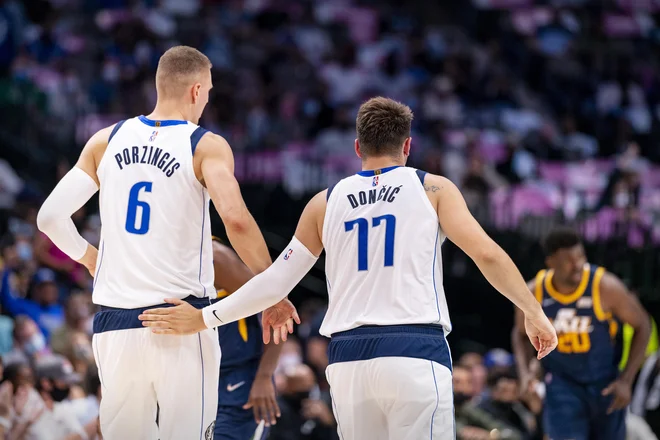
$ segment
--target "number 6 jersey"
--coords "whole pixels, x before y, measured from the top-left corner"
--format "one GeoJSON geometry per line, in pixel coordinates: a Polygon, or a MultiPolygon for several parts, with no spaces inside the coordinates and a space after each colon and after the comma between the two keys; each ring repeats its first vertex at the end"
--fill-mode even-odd
{"type": "Polygon", "coordinates": [[[330,303],[319,333],[329,337],[335,333],[366,325],[426,324],[443,326],[447,334],[451,328],[442,281],[441,245],[445,237],[440,229],[437,214],[425,192],[423,182],[425,173],[412,168],[395,166],[378,170],[363,171],[342,180],[328,190],[328,198],[322,236],[326,254],[326,274],[330,303]]]}
{"type": "Polygon", "coordinates": [[[111,134],[106,151],[98,165],[97,172],[100,184],[100,211],[102,228],[93,294],[93,303],[105,306],[128,309],[161,304],[167,297],[184,298],[190,295],[201,297],[214,297],[212,255],[208,193],[196,178],[193,167],[193,157],[196,146],[206,130],[187,121],[175,120],[155,121],[142,116],[117,123],[111,134]]]}

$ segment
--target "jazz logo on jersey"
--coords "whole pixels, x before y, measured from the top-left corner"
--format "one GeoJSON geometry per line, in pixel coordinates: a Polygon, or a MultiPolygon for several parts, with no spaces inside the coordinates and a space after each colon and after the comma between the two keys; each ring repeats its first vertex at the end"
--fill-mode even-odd
{"type": "Polygon", "coordinates": [[[557,313],[553,323],[558,336],[558,343],[557,350],[561,353],[567,354],[578,353],[587,353],[590,349],[590,334],[593,329],[591,318],[590,316],[576,316],[576,309],[570,308],[562,308],[557,313]]]}
{"type": "Polygon", "coordinates": [[[289,249],[286,254],[285,254],[283,258],[284,260],[288,260],[292,254],[293,253],[293,249],[289,249]]]}
{"type": "Polygon", "coordinates": [[[158,130],[154,130],[151,135],[149,139],[149,142],[154,142],[155,139],[158,133],[158,130]]]}
{"type": "Polygon", "coordinates": [[[372,182],[372,186],[374,186],[374,187],[378,185],[379,181],[379,177],[377,174],[375,177],[374,175],[372,182]]]}

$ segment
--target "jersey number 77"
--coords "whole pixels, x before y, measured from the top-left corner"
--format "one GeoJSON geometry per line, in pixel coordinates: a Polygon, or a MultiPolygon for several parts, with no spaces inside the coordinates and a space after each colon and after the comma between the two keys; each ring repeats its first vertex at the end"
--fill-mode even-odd
{"type": "MultiPolygon", "coordinates": [[[[365,218],[356,218],[358,219],[344,222],[345,232],[353,231],[357,225],[358,241],[358,271],[364,271],[368,270],[368,241],[370,222],[365,218]]],[[[376,217],[372,217],[371,227],[379,227],[384,221],[385,225],[384,266],[393,266],[394,256],[394,239],[396,224],[396,219],[394,215],[388,214],[376,217]]]]}

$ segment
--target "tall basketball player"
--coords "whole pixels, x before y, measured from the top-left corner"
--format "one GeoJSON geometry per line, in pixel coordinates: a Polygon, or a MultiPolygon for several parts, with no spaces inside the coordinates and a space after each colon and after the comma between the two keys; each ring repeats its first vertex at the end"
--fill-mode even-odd
{"type": "MultiPolygon", "coordinates": [[[[147,311],[141,318],[159,334],[196,332],[222,325],[258,311],[284,298],[313,265],[325,247],[329,305],[320,333],[331,338],[327,371],[339,433],[343,440],[381,439],[408,440],[426,438],[447,440],[454,438],[454,424],[450,352],[445,338],[451,327],[442,281],[441,245],[446,236],[470,255],[493,286],[517,305],[524,312],[527,334],[542,358],[553,350],[557,342],[556,333],[537,302],[530,296],[523,278],[507,254],[487,235],[470,214],[458,189],[447,179],[404,166],[410,152],[412,112],[407,106],[385,98],[374,98],[363,104],[358,112],[355,151],[362,160],[362,170],[316,195],[305,208],[291,243],[268,270],[254,278],[230,297],[201,311],[182,303],[173,308],[147,311]]],[[[288,315],[278,317],[282,323],[288,315]]]]}
{"type": "MultiPolygon", "coordinates": [[[[158,99],[155,110],[148,116],[141,116],[119,122],[96,133],[85,146],[76,165],[58,184],[41,208],[37,220],[39,228],[65,253],[87,267],[94,276],[93,302],[103,307],[94,320],[93,346],[103,391],[100,413],[102,435],[109,440],[142,439],[156,440],[212,439],[217,402],[220,355],[217,332],[211,329],[186,337],[157,335],[142,327],[137,315],[146,309],[162,305],[165,298],[178,298],[195,307],[207,306],[215,295],[209,213],[209,197],[213,202],[225,225],[230,240],[241,258],[255,274],[262,271],[272,263],[263,237],[244,203],[235,177],[232,151],[225,140],[197,125],[212,87],[210,62],[206,56],[191,47],[179,46],[167,51],[160,59],[156,75],[158,99]],[[80,236],[70,217],[99,190],[102,233],[98,251],[80,236]]],[[[289,313],[292,307],[289,303],[277,306],[289,313]]],[[[265,312],[264,324],[267,328],[271,312],[265,312]]]]}

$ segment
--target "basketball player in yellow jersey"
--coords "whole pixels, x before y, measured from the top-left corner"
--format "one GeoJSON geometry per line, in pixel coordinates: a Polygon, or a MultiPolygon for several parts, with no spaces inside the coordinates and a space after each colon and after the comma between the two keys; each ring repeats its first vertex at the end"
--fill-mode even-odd
{"type": "MultiPolygon", "coordinates": [[[[582,243],[576,232],[568,228],[559,228],[551,232],[544,241],[547,270],[541,270],[527,286],[542,306],[544,312],[552,320],[558,336],[558,348],[541,361],[546,374],[546,400],[544,408],[544,430],[552,440],[625,440],[625,407],[630,403],[632,382],[643,361],[650,332],[649,317],[635,297],[630,294],[620,279],[603,268],[588,264],[582,243]],[[628,362],[622,373],[618,371],[619,353],[615,346],[616,321],[629,324],[635,330],[628,362]]],[[[523,317],[516,310],[516,327],[513,334],[512,343],[521,377],[529,377],[528,365],[533,354],[528,352],[523,317]]]]}

